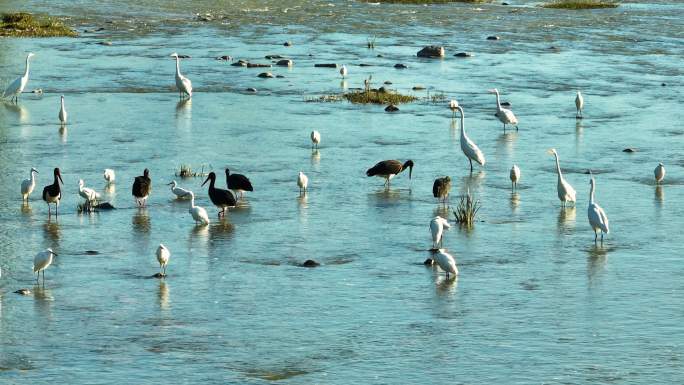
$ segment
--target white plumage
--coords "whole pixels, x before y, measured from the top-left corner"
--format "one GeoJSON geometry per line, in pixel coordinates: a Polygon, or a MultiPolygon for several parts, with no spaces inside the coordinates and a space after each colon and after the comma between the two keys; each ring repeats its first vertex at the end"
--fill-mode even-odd
{"type": "Polygon", "coordinates": [[[190,197],[192,193],[188,190],[180,187],[177,187],[177,182],[174,180],[167,185],[171,185],[171,192],[179,199],[188,198],[190,197]]]}
{"type": "Polygon", "coordinates": [[[61,105],[60,110],[58,115],[61,125],[66,125],[67,121],[67,112],[65,108],[64,100],[64,96],[62,94],[61,99],[61,105]]]}
{"type": "Polygon", "coordinates": [[[601,241],[603,241],[603,235],[609,233],[609,221],[607,216],[602,208],[596,203],[594,201],[595,181],[592,174],[590,181],[590,198],[588,208],[588,216],[589,222],[592,228],[595,233],[595,242],[596,242],[599,229],[601,232],[601,241]]]}
{"type": "Polygon", "coordinates": [[[663,164],[664,163],[659,163],[659,165],[654,169],[654,173],[655,179],[657,184],[660,184],[663,180],[665,176],[666,172],[665,168],[663,164]]]}
{"type": "Polygon", "coordinates": [[[343,79],[347,76],[348,72],[346,65],[343,65],[340,69],[339,73],[340,73],[343,79]]]}
{"type": "Polygon", "coordinates": [[[584,105],[584,100],[582,95],[580,91],[577,91],[576,95],[575,102],[577,113],[577,117],[579,118],[583,117],[582,113],[584,105]]]}
{"type": "Polygon", "coordinates": [[[93,203],[100,199],[101,195],[91,188],[84,187],[84,180],[79,179],[79,195],[86,200],[86,206],[92,206],[93,203]]]}
{"type": "Polygon", "coordinates": [[[454,277],[459,274],[458,269],[456,265],[455,258],[443,249],[439,249],[434,256],[434,260],[437,264],[446,274],[447,279],[451,273],[454,277]]]}
{"type": "Polygon", "coordinates": [[[36,183],[35,178],[35,173],[39,173],[35,168],[31,168],[30,174],[30,178],[22,181],[21,186],[21,192],[23,201],[28,201],[30,195],[35,188],[36,183]]]}
{"type": "Polygon", "coordinates": [[[43,251],[37,253],[34,258],[33,267],[33,272],[38,273],[37,280],[40,276],[40,272],[43,271],[43,284],[44,282],[44,270],[50,266],[53,261],[53,256],[56,256],[57,254],[53,252],[51,248],[48,248],[43,251]]]}
{"type": "Polygon", "coordinates": [[[194,196],[194,192],[189,192],[190,200],[190,205],[189,212],[197,225],[198,224],[206,225],[210,223],[210,221],[207,212],[203,207],[197,206],[195,205],[194,196]]]}
{"type": "Polygon", "coordinates": [[[3,98],[10,98],[10,100],[14,99],[15,102],[18,101],[18,96],[22,93],[26,86],[28,82],[29,78],[29,59],[35,54],[29,53],[26,58],[25,71],[23,76],[17,78],[7,87],[3,93],[3,98]]]}
{"type": "Polygon", "coordinates": [[[175,57],[176,61],[176,67],[175,80],[176,86],[179,92],[179,95],[182,99],[183,93],[188,95],[188,97],[192,97],[192,84],[190,80],[186,77],[181,74],[180,69],[180,59],[177,53],[174,53],[169,56],[175,57]]]}
{"type": "Polygon", "coordinates": [[[103,176],[105,180],[108,184],[111,183],[115,182],[115,178],[116,179],[114,170],[110,169],[105,169],[103,175],[103,176]]]}
{"type": "Polygon", "coordinates": [[[321,138],[320,132],[316,131],[318,130],[313,130],[310,135],[310,136],[312,143],[312,147],[318,148],[321,138]]]}
{"type": "Polygon", "coordinates": [[[432,237],[433,249],[435,249],[439,246],[440,247],[442,246],[443,234],[444,228],[449,228],[451,227],[447,220],[439,216],[435,216],[430,222],[430,229],[432,237]]]}
{"type": "Polygon", "coordinates": [[[299,187],[300,191],[300,196],[304,191],[304,194],[307,190],[308,184],[308,178],[304,173],[300,171],[298,177],[297,183],[299,187]]]}
{"type": "Polygon", "coordinates": [[[518,130],[517,124],[518,126],[518,120],[511,110],[502,107],[500,101],[500,97],[498,89],[495,88],[489,91],[496,94],[497,111],[494,115],[503,123],[505,131],[506,124],[514,125],[518,130]]]}
{"type": "Polygon", "coordinates": [[[472,172],[473,168],[472,163],[473,160],[480,164],[481,166],[485,166],[485,159],[484,155],[477,145],[467,136],[466,131],[464,125],[464,114],[463,110],[461,106],[456,106],[457,110],[461,113],[461,122],[460,145],[462,150],[468,159],[470,163],[470,171],[472,172]]]}
{"type": "Polygon", "coordinates": [[[458,102],[455,100],[450,100],[449,104],[449,108],[452,112],[452,118],[456,117],[455,116],[456,110],[457,112],[458,102]]]}
{"type": "Polygon", "coordinates": [[[559,163],[559,157],[555,149],[551,149],[547,152],[555,156],[557,173],[558,177],[557,182],[557,192],[559,200],[561,201],[563,206],[565,206],[567,202],[576,202],[576,192],[572,186],[564,179],[559,163]]]}
{"type": "Polygon", "coordinates": [[[166,267],[169,261],[170,257],[170,253],[169,249],[164,246],[161,242],[156,251],[156,258],[160,266],[160,275],[162,276],[166,276],[166,267]]]}
{"type": "Polygon", "coordinates": [[[521,174],[520,168],[516,165],[514,164],[510,170],[509,175],[509,177],[512,183],[512,189],[518,188],[517,187],[517,182],[519,181],[521,174]]]}

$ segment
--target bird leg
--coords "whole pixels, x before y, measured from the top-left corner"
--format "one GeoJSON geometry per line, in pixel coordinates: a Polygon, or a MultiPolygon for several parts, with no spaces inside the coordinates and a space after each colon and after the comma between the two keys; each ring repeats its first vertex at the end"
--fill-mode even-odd
{"type": "Polygon", "coordinates": [[[472,163],[472,159],[469,159],[470,165],[470,171],[472,174],[473,168],[472,163]]]}

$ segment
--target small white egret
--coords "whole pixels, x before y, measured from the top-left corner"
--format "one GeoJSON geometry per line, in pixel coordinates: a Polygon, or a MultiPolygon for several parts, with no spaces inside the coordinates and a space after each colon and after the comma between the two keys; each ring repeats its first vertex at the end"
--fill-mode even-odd
{"type": "Polygon", "coordinates": [[[312,143],[312,149],[315,147],[317,150],[321,139],[320,131],[319,133],[317,130],[313,130],[310,135],[310,136],[312,143]]]}
{"type": "Polygon", "coordinates": [[[485,159],[484,155],[477,145],[467,136],[466,131],[464,125],[464,113],[462,108],[460,105],[455,108],[460,112],[461,116],[461,122],[460,145],[462,150],[468,159],[470,164],[470,170],[472,174],[473,169],[472,162],[474,160],[482,166],[486,165],[485,164],[485,159]]]}
{"type": "Polygon", "coordinates": [[[300,195],[305,194],[307,190],[308,184],[308,178],[304,173],[300,171],[298,177],[297,184],[299,187],[300,191],[300,195]]]}
{"type": "Polygon", "coordinates": [[[555,155],[557,174],[558,177],[557,182],[557,192],[559,200],[562,202],[562,206],[565,208],[566,202],[571,202],[574,204],[576,201],[576,192],[572,186],[564,179],[559,163],[559,157],[555,149],[553,148],[546,151],[550,154],[555,155]]]}
{"type": "Polygon", "coordinates": [[[180,187],[177,187],[177,183],[174,179],[173,181],[167,184],[167,185],[171,186],[171,192],[175,195],[177,199],[189,198],[192,193],[188,190],[180,187]]]}
{"type": "Polygon", "coordinates": [[[582,112],[584,107],[584,100],[582,95],[580,91],[578,90],[576,94],[575,103],[577,112],[576,117],[581,119],[583,116],[582,112]]]}
{"type": "Polygon", "coordinates": [[[190,80],[186,77],[181,74],[180,69],[180,59],[177,53],[174,53],[169,56],[175,57],[176,63],[175,83],[179,93],[179,97],[183,99],[183,94],[187,94],[188,97],[192,98],[192,84],[190,80]]]}
{"type": "Polygon", "coordinates": [[[455,258],[443,249],[439,249],[435,255],[434,260],[442,270],[446,273],[446,276],[448,279],[450,274],[453,274],[453,279],[459,274],[458,269],[456,265],[455,258]]]}
{"type": "Polygon", "coordinates": [[[3,98],[10,98],[10,100],[14,99],[15,104],[18,100],[18,96],[22,93],[26,86],[28,82],[29,78],[29,59],[35,54],[29,53],[26,58],[25,71],[23,76],[17,78],[7,87],[3,93],[3,98]]]}
{"type": "Polygon", "coordinates": [[[515,164],[514,164],[510,170],[509,176],[512,183],[512,190],[514,190],[517,188],[517,184],[520,178],[521,174],[520,168],[515,164]]]}
{"type": "Polygon", "coordinates": [[[506,128],[506,124],[514,125],[518,131],[518,120],[511,110],[502,107],[500,101],[500,97],[498,89],[493,89],[488,91],[491,93],[495,93],[496,95],[497,111],[495,115],[503,124],[504,132],[506,128]]]}
{"type": "Polygon", "coordinates": [[[194,193],[190,191],[189,193],[190,199],[190,205],[189,212],[194,220],[196,224],[208,225],[210,222],[207,212],[203,207],[197,206],[195,204],[194,198],[194,193]]]}
{"type": "Polygon", "coordinates": [[[452,112],[452,118],[455,118],[456,110],[457,112],[458,102],[455,100],[450,100],[449,104],[449,108],[452,112]]]}
{"type": "Polygon", "coordinates": [[[595,233],[595,242],[597,241],[598,231],[601,230],[601,242],[603,242],[603,235],[609,233],[609,221],[607,216],[603,209],[596,203],[594,201],[595,181],[593,175],[591,175],[590,184],[590,198],[588,208],[588,216],[589,222],[592,228],[595,233]]]}
{"type": "Polygon", "coordinates": [[[66,125],[67,121],[67,112],[65,108],[64,100],[64,96],[62,94],[61,99],[61,105],[60,110],[58,115],[60,122],[62,126],[66,125]]]}
{"type": "Polygon", "coordinates": [[[169,249],[164,246],[161,242],[156,251],[156,258],[160,266],[159,276],[164,277],[166,276],[166,267],[169,261],[170,257],[170,253],[169,249]]]}
{"type": "Polygon", "coordinates": [[[32,193],[34,189],[36,184],[35,177],[35,173],[39,173],[35,168],[31,168],[30,174],[30,178],[23,180],[21,184],[21,188],[22,200],[28,202],[30,194],[32,193]]]}
{"type": "Polygon", "coordinates": [[[656,184],[660,184],[664,179],[666,172],[665,168],[662,162],[654,169],[654,174],[656,182],[656,184]]]}
{"type": "Polygon", "coordinates": [[[57,254],[53,252],[52,248],[48,248],[43,251],[37,253],[34,258],[33,268],[33,272],[38,274],[37,277],[37,283],[39,279],[41,270],[43,273],[43,285],[45,281],[44,272],[45,268],[46,269],[50,266],[53,260],[53,256],[57,256],[57,254]]]}
{"type": "Polygon", "coordinates": [[[346,65],[342,65],[339,72],[341,75],[343,79],[347,76],[348,72],[346,65]]]}
{"type": "Polygon", "coordinates": [[[79,178],[79,192],[78,192],[81,197],[85,199],[86,208],[89,209],[92,207],[93,203],[96,203],[102,196],[92,188],[84,187],[84,180],[79,178]]]}
{"type": "Polygon", "coordinates": [[[114,170],[110,169],[105,169],[103,175],[103,177],[108,185],[115,182],[115,178],[116,179],[114,170]]]}
{"type": "Polygon", "coordinates": [[[438,247],[442,247],[443,239],[443,234],[444,228],[448,229],[451,227],[447,220],[439,216],[435,216],[430,222],[430,229],[432,237],[433,245],[433,249],[437,249],[438,247]]]}

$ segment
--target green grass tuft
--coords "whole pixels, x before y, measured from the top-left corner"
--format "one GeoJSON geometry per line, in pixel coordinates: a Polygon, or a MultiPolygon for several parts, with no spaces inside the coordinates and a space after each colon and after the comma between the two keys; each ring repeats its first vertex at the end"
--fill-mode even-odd
{"type": "Polygon", "coordinates": [[[201,166],[201,171],[197,172],[193,171],[191,165],[185,164],[181,164],[178,171],[175,172],[175,176],[183,178],[201,177],[205,177],[209,174],[204,172],[204,165],[201,166]]]}
{"type": "Polygon", "coordinates": [[[359,90],[343,94],[343,97],[352,103],[369,104],[369,103],[376,104],[396,104],[413,102],[419,98],[412,95],[402,95],[395,91],[365,90],[359,90]]]}
{"type": "Polygon", "coordinates": [[[465,195],[460,197],[460,199],[457,208],[453,211],[456,218],[456,222],[463,226],[468,228],[472,227],[475,222],[476,215],[479,210],[481,206],[480,201],[474,199],[469,192],[465,195]]]}
{"type": "Polygon", "coordinates": [[[48,16],[37,17],[29,13],[23,12],[15,13],[3,13],[0,17],[0,36],[5,37],[74,37],[78,35],[77,32],[66,26],[56,19],[48,16]]]}
{"type": "Polygon", "coordinates": [[[545,8],[560,9],[569,9],[573,10],[590,9],[615,8],[620,5],[618,1],[612,0],[554,0],[554,1],[541,5],[545,8]]]}
{"type": "Polygon", "coordinates": [[[487,3],[493,0],[368,0],[366,2],[394,3],[401,4],[416,4],[420,5],[425,4],[435,4],[458,3],[487,3]]]}

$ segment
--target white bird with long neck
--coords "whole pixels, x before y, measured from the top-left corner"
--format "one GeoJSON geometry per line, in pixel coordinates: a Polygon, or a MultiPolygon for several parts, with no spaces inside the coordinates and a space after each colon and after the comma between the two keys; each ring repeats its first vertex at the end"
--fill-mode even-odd
{"type": "Polygon", "coordinates": [[[195,205],[195,200],[194,193],[190,191],[189,193],[190,199],[190,205],[189,212],[194,220],[196,224],[207,225],[211,222],[210,221],[206,210],[202,207],[195,205]]]}
{"type": "Polygon", "coordinates": [[[430,222],[430,229],[432,237],[433,245],[433,249],[437,249],[438,246],[442,248],[443,234],[444,228],[448,229],[451,227],[447,220],[439,216],[435,216],[430,222]]]}
{"type": "Polygon", "coordinates": [[[318,130],[313,130],[310,135],[310,136],[312,143],[312,148],[314,148],[314,146],[317,150],[319,145],[321,138],[320,132],[316,131],[318,130]]]}
{"type": "Polygon", "coordinates": [[[65,108],[64,97],[62,94],[61,99],[61,105],[60,110],[58,115],[61,125],[64,126],[67,124],[67,112],[65,108]]]}
{"type": "Polygon", "coordinates": [[[57,254],[53,252],[52,248],[48,248],[36,254],[34,258],[33,267],[33,272],[38,274],[37,277],[37,283],[39,279],[41,270],[43,273],[43,285],[45,281],[44,271],[50,266],[53,261],[53,256],[57,256],[57,254]]]}
{"type": "Polygon", "coordinates": [[[517,188],[517,184],[520,178],[521,174],[520,168],[515,164],[514,164],[510,170],[509,175],[509,177],[512,183],[512,190],[514,190],[517,188]]]}
{"type": "Polygon", "coordinates": [[[339,71],[343,79],[347,76],[348,72],[346,65],[343,65],[340,69],[340,71],[339,71]]]}
{"type": "Polygon", "coordinates": [[[584,99],[580,91],[577,91],[575,101],[576,108],[577,112],[576,117],[579,119],[583,118],[583,114],[582,114],[584,106],[584,99]]]}
{"type": "Polygon", "coordinates": [[[609,234],[609,221],[607,216],[603,209],[594,201],[595,183],[593,175],[591,175],[590,184],[590,192],[588,210],[588,216],[589,222],[592,228],[595,233],[595,243],[597,240],[599,229],[601,232],[601,243],[603,240],[604,234],[609,234]]]}
{"type": "Polygon", "coordinates": [[[181,74],[180,69],[180,59],[177,53],[174,53],[169,56],[175,57],[176,61],[176,65],[175,82],[179,93],[179,97],[183,99],[183,94],[186,94],[190,99],[192,96],[192,84],[190,80],[186,77],[181,74]]]}
{"type": "Polygon", "coordinates": [[[116,179],[114,170],[110,169],[105,169],[103,175],[103,177],[108,185],[115,182],[115,178],[116,179]]]}
{"type": "Polygon", "coordinates": [[[166,267],[169,261],[170,257],[170,253],[169,249],[164,246],[161,242],[156,251],[156,258],[160,266],[159,276],[164,277],[166,276],[166,267]]]}
{"type": "Polygon", "coordinates": [[[565,207],[566,203],[569,202],[576,203],[576,192],[572,186],[564,179],[559,163],[559,157],[555,149],[553,148],[546,151],[550,154],[555,156],[557,175],[558,176],[557,183],[557,192],[559,200],[562,202],[562,206],[565,207]]]}
{"type": "Polygon", "coordinates": [[[28,202],[30,194],[34,191],[36,183],[35,177],[35,173],[39,173],[35,168],[31,168],[30,174],[30,178],[23,180],[21,184],[21,188],[22,200],[28,202]]]}
{"type": "Polygon", "coordinates": [[[86,200],[86,207],[92,207],[92,204],[97,202],[101,197],[99,193],[97,193],[93,188],[84,187],[84,180],[79,178],[79,195],[86,200]]]}
{"type": "Polygon", "coordinates": [[[439,249],[434,256],[434,260],[441,269],[446,273],[446,276],[448,279],[451,273],[454,279],[459,273],[458,269],[456,265],[455,258],[443,249],[439,249]]]}
{"type": "Polygon", "coordinates": [[[470,163],[470,170],[472,174],[473,169],[472,162],[473,160],[480,164],[481,166],[485,166],[485,159],[484,155],[477,145],[467,136],[466,131],[464,125],[464,114],[463,110],[461,106],[457,105],[456,108],[461,114],[461,120],[460,143],[461,149],[468,159],[470,163]]]}
{"type": "Polygon", "coordinates": [[[175,195],[177,199],[189,198],[192,193],[192,192],[186,189],[179,187],[177,187],[177,183],[174,179],[173,181],[167,184],[167,185],[171,186],[171,192],[175,195]]]}
{"type": "Polygon", "coordinates": [[[458,102],[455,100],[450,100],[449,104],[449,108],[452,112],[452,119],[455,118],[456,110],[457,112],[458,102]]]}
{"type": "Polygon", "coordinates": [[[29,78],[29,62],[30,58],[35,55],[33,53],[29,53],[26,58],[25,71],[23,76],[17,78],[7,87],[3,93],[3,98],[10,98],[10,101],[14,100],[15,104],[18,100],[18,96],[22,93],[26,86],[28,82],[29,78]]]}
{"type": "Polygon", "coordinates": [[[656,184],[660,184],[664,179],[666,172],[665,168],[662,162],[654,169],[654,173],[656,184]]]}
{"type": "Polygon", "coordinates": [[[503,124],[504,132],[506,128],[506,124],[514,125],[518,131],[518,119],[511,110],[502,107],[500,101],[500,97],[498,89],[493,89],[488,91],[491,93],[495,93],[496,95],[497,111],[495,115],[503,124]]]}
{"type": "Polygon", "coordinates": [[[298,177],[297,183],[299,187],[300,191],[300,195],[305,194],[307,192],[308,182],[308,178],[304,173],[300,171],[298,177]]]}

